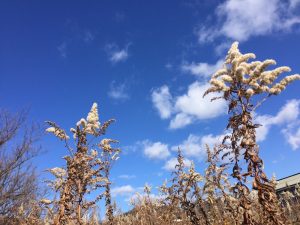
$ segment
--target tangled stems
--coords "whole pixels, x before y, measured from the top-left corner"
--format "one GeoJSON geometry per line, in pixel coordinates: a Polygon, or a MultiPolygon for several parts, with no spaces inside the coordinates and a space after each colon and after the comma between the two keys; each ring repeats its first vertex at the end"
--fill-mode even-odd
{"type": "Polygon", "coordinates": [[[246,181],[249,176],[254,178],[253,185],[253,189],[257,190],[258,192],[259,201],[267,213],[267,220],[273,224],[283,224],[283,219],[280,210],[278,206],[278,202],[274,186],[263,171],[263,161],[259,156],[259,147],[256,143],[256,129],[258,125],[253,123],[253,119],[251,114],[253,107],[248,98],[245,98],[240,94],[243,93],[243,89],[240,89],[235,96],[231,94],[229,101],[234,107],[230,108],[229,112],[231,115],[227,128],[232,130],[232,134],[224,138],[225,139],[230,138],[231,145],[231,149],[234,155],[234,164],[232,176],[238,180],[238,182],[234,188],[234,192],[238,195],[238,199],[240,199],[240,205],[244,210],[244,224],[254,224],[252,216],[249,212],[251,201],[248,199],[249,189],[246,185],[246,181]],[[247,172],[241,173],[242,169],[239,164],[240,156],[242,152],[247,165],[247,172]]]}

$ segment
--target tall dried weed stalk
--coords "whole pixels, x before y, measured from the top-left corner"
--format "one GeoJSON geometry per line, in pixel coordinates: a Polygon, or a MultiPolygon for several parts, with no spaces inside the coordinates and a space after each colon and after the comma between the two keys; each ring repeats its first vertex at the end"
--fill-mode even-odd
{"type": "Polygon", "coordinates": [[[249,198],[250,190],[247,184],[247,177],[254,177],[252,188],[258,191],[259,201],[265,211],[266,223],[275,224],[284,224],[285,219],[278,205],[278,200],[275,191],[274,185],[267,177],[263,170],[263,161],[259,155],[259,147],[256,141],[256,129],[260,126],[254,123],[253,118],[253,112],[267,97],[280,94],[286,87],[291,82],[300,78],[299,74],[284,77],[280,82],[275,83],[279,75],[285,72],[289,72],[290,68],[285,66],[276,68],[272,70],[266,70],[268,66],[277,64],[274,60],[270,59],[263,61],[256,61],[248,62],[256,56],[252,53],[244,54],[240,53],[237,42],[234,42],[228,52],[224,66],[213,75],[210,81],[211,87],[206,91],[205,95],[212,92],[222,93],[221,97],[212,98],[213,101],[219,98],[225,99],[228,104],[229,108],[228,112],[230,116],[227,128],[231,134],[226,136],[223,141],[223,148],[226,156],[230,154],[232,158],[233,166],[232,176],[238,181],[234,188],[234,192],[239,200],[239,204],[243,211],[244,224],[255,224],[251,210],[251,199],[249,198]],[[244,171],[240,162],[243,157],[247,164],[246,170],[244,171]],[[224,144],[228,139],[231,144],[224,144]]]}
{"type": "Polygon", "coordinates": [[[199,224],[201,219],[200,216],[204,217],[207,222],[207,217],[206,213],[203,209],[203,201],[201,197],[200,190],[198,183],[202,180],[202,176],[196,172],[193,163],[190,167],[188,171],[185,170],[184,158],[181,153],[181,151],[179,148],[177,159],[178,162],[175,167],[176,170],[173,173],[173,177],[171,180],[171,186],[169,187],[163,186],[161,189],[166,195],[165,201],[169,202],[169,205],[176,207],[175,210],[180,209],[184,211],[192,224],[199,224]],[[201,216],[196,212],[199,208],[201,211],[201,216]]]}
{"type": "Polygon", "coordinates": [[[96,102],[94,103],[86,119],[83,118],[77,122],[76,127],[69,130],[73,133],[73,138],[76,144],[73,149],[69,143],[69,137],[63,129],[53,122],[47,121],[50,127],[46,131],[52,133],[64,142],[66,147],[69,151],[69,155],[65,156],[66,168],[57,167],[49,170],[56,178],[54,181],[50,181],[51,186],[55,192],[59,193],[59,198],[52,201],[45,199],[41,200],[45,205],[49,205],[49,211],[50,223],[63,225],[76,224],[82,225],[86,223],[87,214],[95,207],[96,203],[104,197],[106,201],[106,216],[112,225],[113,211],[111,205],[109,172],[113,161],[117,160],[120,150],[112,147],[110,143],[116,143],[116,140],[108,139],[102,139],[99,143],[97,139],[104,134],[109,126],[114,120],[109,120],[101,125],[99,121],[98,111],[96,102]],[[93,192],[97,196],[89,202],[86,197],[93,192]]]}

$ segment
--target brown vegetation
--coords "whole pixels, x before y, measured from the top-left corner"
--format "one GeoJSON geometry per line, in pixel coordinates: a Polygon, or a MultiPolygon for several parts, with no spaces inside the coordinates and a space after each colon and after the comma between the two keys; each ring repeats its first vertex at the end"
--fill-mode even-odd
{"type": "Polygon", "coordinates": [[[36,194],[35,175],[26,162],[34,156],[33,145],[34,139],[30,132],[26,133],[21,142],[11,154],[6,154],[7,143],[16,135],[23,121],[23,116],[13,117],[3,111],[0,115],[0,151],[1,155],[0,166],[0,224],[32,224],[95,225],[99,224],[120,225],[160,225],[183,224],[188,225],[247,224],[251,225],[270,224],[280,225],[285,224],[300,224],[300,188],[296,187],[295,193],[285,192],[278,197],[275,191],[275,181],[267,177],[263,169],[263,161],[260,156],[259,149],[256,139],[256,130],[260,125],[254,123],[253,116],[255,109],[263,103],[268,97],[280,94],[290,82],[300,79],[300,75],[287,76],[278,83],[273,84],[281,73],[290,71],[289,67],[281,67],[271,70],[266,70],[268,66],[275,64],[275,60],[256,61],[248,62],[256,56],[251,53],[241,54],[235,42],[230,49],[226,58],[224,66],[212,76],[211,85],[205,95],[211,93],[220,93],[220,97],[215,97],[211,100],[223,99],[228,105],[228,119],[227,132],[222,142],[212,147],[207,146],[207,166],[203,174],[197,172],[194,164],[187,168],[184,164],[184,157],[180,149],[178,151],[177,164],[170,180],[165,182],[159,189],[159,193],[155,198],[151,193],[151,187],[145,185],[144,194],[138,194],[132,201],[133,209],[129,212],[123,214],[117,212],[112,204],[110,174],[113,163],[117,160],[120,150],[110,145],[118,142],[111,139],[99,139],[114,120],[109,120],[101,125],[99,119],[97,105],[94,103],[86,119],[81,119],[71,131],[75,142],[74,147],[70,143],[70,138],[65,130],[59,127],[56,123],[48,121],[49,128],[45,131],[52,133],[58,138],[63,141],[69,154],[64,157],[66,166],[49,169],[56,179],[47,182],[56,195],[54,199],[43,199],[37,201],[36,194]],[[105,202],[106,216],[105,221],[100,221],[97,211],[97,204],[102,198],[105,202]],[[95,199],[88,201],[86,197],[93,191],[96,195],[95,199]]]}

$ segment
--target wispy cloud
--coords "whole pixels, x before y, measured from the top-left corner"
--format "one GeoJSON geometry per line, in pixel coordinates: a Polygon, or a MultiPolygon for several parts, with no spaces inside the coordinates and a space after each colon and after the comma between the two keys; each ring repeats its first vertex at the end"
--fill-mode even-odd
{"type": "Polygon", "coordinates": [[[91,31],[87,30],[83,33],[83,37],[82,37],[84,42],[88,43],[93,41],[95,38],[95,36],[91,31]]]}
{"type": "Polygon", "coordinates": [[[299,125],[300,127],[300,123],[298,120],[297,123],[293,124],[291,124],[286,128],[281,131],[284,133],[284,134],[288,143],[290,144],[293,150],[299,149],[300,147],[300,130],[299,125]]]}
{"type": "Polygon", "coordinates": [[[64,37],[61,42],[57,47],[57,49],[59,53],[62,58],[66,58],[69,57],[68,52],[71,50],[75,49],[80,45],[83,43],[87,46],[95,40],[96,38],[97,31],[89,28],[80,26],[76,21],[77,20],[67,19],[64,25],[65,33],[64,37]]]}
{"type": "Polygon", "coordinates": [[[171,149],[176,152],[178,148],[180,148],[184,155],[188,157],[194,157],[200,160],[204,159],[206,155],[206,145],[211,146],[209,147],[214,147],[214,145],[222,143],[224,137],[223,133],[222,135],[217,135],[215,136],[211,134],[203,135],[205,136],[200,136],[192,134],[190,134],[187,139],[182,142],[181,144],[173,146],[171,149]]]}
{"type": "Polygon", "coordinates": [[[214,64],[210,64],[202,62],[198,63],[193,62],[191,63],[184,62],[181,67],[182,71],[190,73],[198,77],[202,77],[206,78],[209,77],[220,68],[224,62],[224,60],[219,60],[214,64]]]}
{"type": "Polygon", "coordinates": [[[300,24],[300,18],[293,9],[299,4],[298,0],[283,1],[277,0],[227,0],[218,6],[215,14],[217,22],[217,25],[202,24],[197,30],[198,39],[200,43],[210,42],[221,36],[227,37],[227,38],[240,41],[246,41],[252,36],[257,36],[270,34],[277,31],[288,31],[296,24],[300,24]]]}
{"type": "Polygon", "coordinates": [[[129,196],[136,190],[130,185],[126,185],[117,187],[111,189],[111,193],[113,197],[120,196],[129,196]]]}
{"type": "Polygon", "coordinates": [[[109,59],[110,62],[114,64],[119,62],[123,62],[127,60],[129,56],[129,52],[128,54],[130,44],[128,44],[122,49],[121,49],[115,44],[107,44],[105,47],[105,49],[108,55],[109,59]]]}
{"type": "Polygon", "coordinates": [[[171,70],[173,68],[173,64],[169,62],[165,64],[165,68],[169,70],[171,70]]]}
{"type": "Polygon", "coordinates": [[[125,83],[123,83],[117,84],[116,81],[112,81],[110,85],[110,88],[107,94],[108,94],[109,97],[116,100],[121,100],[123,101],[129,99],[128,89],[128,85],[125,83]]]}
{"type": "Polygon", "coordinates": [[[123,50],[115,51],[111,54],[110,61],[114,63],[120,62],[121,61],[125,61],[128,57],[128,50],[126,49],[121,49],[123,50]]]}
{"type": "Polygon", "coordinates": [[[136,175],[123,174],[117,177],[121,178],[119,179],[132,179],[136,178],[136,175]]]}
{"type": "Polygon", "coordinates": [[[255,118],[255,122],[262,125],[257,130],[257,141],[264,141],[267,137],[269,132],[273,126],[282,126],[281,131],[285,138],[287,142],[293,150],[300,149],[300,127],[299,129],[300,123],[300,100],[293,99],[288,101],[287,101],[285,105],[281,108],[275,116],[269,115],[257,115],[255,118]]]}
{"type": "Polygon", "coordinates": [[[62,42],[57,48],[57,49],[59,53],[62,58],[66,58],[67,56],[67,43],[66,42],[62,42]]]}
{"type": "Polygon", "coordinates": [[[171,102],[172,98],[171,94],[170,94],[168,86],[165,85],[161,87],[153,90],[152,95],[152,100],[154,107],[158,110],[159,114],[162,119],[166,119],[170,117],[172,110],[172,106],[171,102]]]}

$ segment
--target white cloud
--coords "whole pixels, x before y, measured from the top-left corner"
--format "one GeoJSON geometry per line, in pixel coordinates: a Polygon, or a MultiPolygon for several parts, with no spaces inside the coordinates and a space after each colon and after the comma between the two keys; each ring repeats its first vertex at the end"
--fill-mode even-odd
{"type": "MultiPolygon", "coordinates": [[[[295,150],[299,148],[300,148],[300,128],[296,129],[294,129],[294,125],[293,127],[289,127],[285,129],[282,130],[282,131],[284,134],[287,140],[287,141],[291,146],[293,150],[295,150]]],[[[298,123],[297,125],[299,126],[300,124],[298,123]]]]}
{"type": "Polygon", "coordinates": [[[262,125],[256,129],[256,139],[258,142],[263,141],[265,140],[269,131],[271,125],[272,125],[269,121],[271,120],[272,116],[266,115],[260,115],[255,117],[255,123],[262,125]]]}
{"type": "Polygon", "coordinates": [[[213,136],[215,135],[209,134],[204,136],[201,139],[202,146],[205,147],[205,145],[207,145],[212,148],[216,145],[221,144],[225,136],[224,134],[213,136]]]}
{"type": "Polygon", "coordinates": [[[220,35],[220,31],[217,28],[213,27],[206,27],[204,25],[197,29],[196,33],[198,37],[198,42],[201,43],[211,42],[217,37],[220,35]]]}
{"type": "Polygon", "coordinates": [[[203,98],[203,95],[205,92],[210,86],[209,84],[202,84],[198,82],[195,82],[189,86],[187,94],[178,97],[175,104],[175,108],[180,112],[181,112],[185,113],[189,115],[195,116],[200,119],[204,119],[213,118],[223,113],[226,105],[224,101],[219,101],[211,102],[211,99],[212,95],[209,95],[203,98]]]}
{"type": "Polygon", "coordinates": [[[288,123],[292,121],[294,121],[298,118],[300,111],[299,107],[300,103],[300,100],[293,99],[293,100],[288,101],[280,110],[275,117],[271,119],[271,123],[275,124],[279,124],[288,123]]]}
{"type": "Polygon", "coordinates": [[[215,73],[218,69],[222,67],[222,65],[224,62],[224,60],[219,60],[214,64],[210,64],[201,62],[199,63],[195,63],[193,62],[189,64],[188,63],[184,63],[181,67],[182,70],[198,77],[202,77],[206,78],[211,77],[213,73],[215,73]]]}
{"type": "Polygon", "coordinates": [[[129,99],[129,94],[127,92],[128,87],[127,86],[125,83],[118,84],[117,85],[115,81],[112,81],[110,85],[110,90],[108,92],[108,96],[116,100],[124,100],[129,99]]]}
{"type": "MultiPolygon", "coordinates": [[[[152,93],[152,103],[159,113],[160,117],[163,119],[170,119],[169,128],[172,129],[177,129],[182,128],[190,124],[199,120],[204,120],[214,118],[219,116],[225,113],[227,107],[226,103],[223,99],[219,99],[211,103],[211,98],[216,97],[216,93],[211,93],[203,97],[204,93],[210,86],[206,79],[203,79],[207,81],[203,82],[196,81],[188,86],[187,92],[181,95],[173,97],[170,93],[168,85],[164,85],[159,88],[155,89],[152,93]]],[[[205,63],[197,63],[183,64],[181,69],[194,75],[200,77],[207,78],[214,73],[217,69],[221,67],[223,63],[223,60],[219,60],[213,65],[205,63]]]]}
{"type": "Polygon", "coordinates": [[[255,117],[255,123],[257,123],[263,125],[256,129],[257,133],[257,141],[261,141],[265,140],[269,131],[272,126],[277,125],[287,125],[285,126],[287,127],[282,130],[286,136],[288,140],[288,141],[293,147],[297,146],[293,143],[297,143],[297,134],[294,139],[290,134],[290,130],[293,128],[293,124],[297,123],[300,112],[300,100],[293,99],[288,101],[287,102],[279,111],[275,116],[267,115],[259,115],[255,117]]]}
{"type": "Polygon", "coordinates": [[[119,196],[127,196],[133,193],[136,190],[130,185],[126,185],[117,187],[111,189],[112,196],[114,197],[119,196]]]}
{"type": "Polygon", "coordinates": [[[183,155],[195,157],[203,156],[205,154],[205,150],[203,148],[200,136],[197,136],[192,134],[188,136],[187,140],[184,140],[183,143],[178,146],[172,146],[172,150],[177,150],[178,147],[180,148],[183,153],[183,155]]]}
{"type": "Polygon", "coordinates": [[[126,44],[128,45],[123,49],[121,49],[115,44],[107,44],[105,47],[105,49],[108,55],[110,61],[114,64],[119,62],[126,61],[129,56],[128,49],[130,44],[126,44]]]}
{"type": "MultiPolygon", "coordinates": [[[[166,162],[164,166],[163,165],[163,169],[168,170],[166,171],[171,171],[175,170],[176,163],[177,165],[178,163],[177,159],[178,158],[174,157],[172,158],[167,161],[166,162]]],[[[192,162],[191,160],[185,158],[184,161],[185,167],[190,167],[190,166],[192,162]]]]}
{"type": "Polygon", "coordinates": [[[171,148],[173,151],[177,151],[178,147],[180,148],[183,153],[184,156],[190,157],[194,157],[199,160],[201,160],[206,157],[206,144],[212,148],[213,148],[213,146],[217,144],[221,144],[222,141],[224,137],[224,135],[217,135],[215,136],[211,134],[206,135],[202,136],[198,136],[193,134],[190,134],[186,140],[185,140],[180,144],[171,148]]]}
{"type": "Polygon", "coordinates": [[[216,25],[211,27],[204,25],[197,31],[199,42],[203,43],[214,40],[216,37],[223,36],[235,40],[242,41],[246,41],[252,36],[266,35],[276,31],[288,31],[296,24],[300,23],[300,17],[293,12],[293,10],[298,4],[299,0],[293,0],[284,3],[279,0],[227,0],[219,5],[216,11],[217,21],[219,21],[216,25]]]}
{"type": "Polygon", "coordinates": [[[153,143],[148,140],[144,140],[146,141],[143,141],[144,149],[144,153],[146,156],[147,157],[151,159],[166,159],[170,154],[168,147],[168,145],[166,144],[160,143],[162,142],[157,142],[153,143]]]}
{"type": "Polygon", "coordinates": [[[223,114],[226,110],[226,102],[222,99],[211,102],[211,98],[215,95],[212,92],[203,98],[203,95],[210,85],[207,83],[201,83],[196,81],[189,86],[186,94],[177,97],[174,108],[175,108],[176,116],[171,120],[170,125],[170,129],[174,129],[183,127],[191,123],[196,120],[202,120],[214,118],[223,114]]]}
{"type": "Polygon", "coordinates": [[[198,120],[202,120],[214,118],[226,112],[227,107],[225,101],[222,99],[211,102],[211,98],[216,96],[213,92],[209,94],[203,98],[203,95],[210,86],[208,83],[201,83],[197,81],[189,86],[186,94],[181,95],[173,98],[169,92],[169,88],[165,85],[160,88],[156,90],[152,93],[152,101],[155,107],[158,111],[162,119],[171,118],[169,126],[170,129],[176,129],[184,127],[198,120]]]}
{"type": "Polygon", "coordinates": [[[114,63],[122,61],[125,61],[128,57],[128,53],[126,49],[121,49],[123,50],[113,52],[110,58],[110,61],[114,63]]]}
{"type": "Polygon", "coordinates": [[[176,114],[174,118],[170,121],[169,128],[172,129],[176,129],[184,127],[192,123],[193,119],[193,117],[185,113],[180,113],[176,114]]]}
{"type": "Polygon", "coordinates": [[[162,119],[166,119],[170,117],[172,109],[172,105],[171,103],[172,97],[169,91],[169,90],[168,86],[165,85],[157,89],[155,89],[152,93],[152,101],[154,105],[154,107],[158,110],[159,114],[162,119]]]}
{"type": "Polygon", "coordinates": [[[218,11],[219,14],[225,16],[226,18],[225,22],[222,27],[221,32],[226,36],[233,39],[243,41],[249,38],[250,35],[259,35],[263,34],[268,33],[273,30],[278,22],[278,17],[277,13],[278,5],[278,0],[243,0],[239,1],[235,0],[230,0],[219,6],[218,11]]]}

